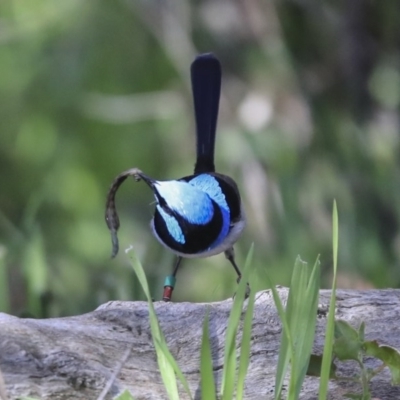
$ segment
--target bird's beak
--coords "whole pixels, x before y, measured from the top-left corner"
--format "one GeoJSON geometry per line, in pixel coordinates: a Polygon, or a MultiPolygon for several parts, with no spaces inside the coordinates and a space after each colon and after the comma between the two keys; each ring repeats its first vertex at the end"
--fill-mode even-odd
{"type": "Polygon", "coordinates": [[[137,180],[142,180],[153,190],[155,190],[155,188],[154,186],[156,181],[143,173],[141,171],[137,173],[136,178],[137,180]],[[139,179],[137,179],[138,177],[139,179]]]}

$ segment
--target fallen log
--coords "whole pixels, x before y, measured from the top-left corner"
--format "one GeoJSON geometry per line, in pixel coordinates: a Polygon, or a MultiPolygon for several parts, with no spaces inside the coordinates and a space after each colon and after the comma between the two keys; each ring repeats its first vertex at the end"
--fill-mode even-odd
{"type": "MultiPolygon", "coordinates": [[[[148,320],[148,307],[146,302],[132,302],[110,301],[92,312],[80,316],[46,319],[24,319],[0,313],[0,367],[5,383],[7,395],[11,399],[30,396],[40,399],[96,399],[107,384],[111,384],[106,399],[111,399],[126,389],[138,400],[158,400],[167,398],[159,372],[148,320]]],[[[155,302],[155,308],[169,348],[174,356],[187,379],[194,398],[201,399],[199,369],[203,318],[209,309],[210,333],[216,383],[220,384],[222,375],[224,338],[232,300],[227,300],[210,304],[198,303],[173,303],[155,302]]],[[[346,320],[356,328],[365,320],[367,339],[400,348],[400,290],[337,290],[336,318],[346,320]]],[[[252,332],[250,364],[246,380],[245,398],[250,400],[273,399],[275,373],[281,334],[281,326],[270,291],[257,292],[252,332]]],[[[390,386],[390,372],[386,370],[371,381],[373,397],[381,400],[400,399],[400,387],[390,386]]],[[[321,290],[317,327],[313,353],[322,354],[330,290],[321,290]]],[[[360,387],[352,382],[330,381],[330,400],[344,399],[343,393],[360,391],[360,387]]],[[[300,399],[308,400],[317,399],[319,379],[307,376],[300,399]]],[[[338,373],[348,377],[358,372],[355,363],[338,363],[338,373]]],[[[284,302],[287,296],[287,289],[281,287],[277,289],[284,302]]],[[[374,359],[368,359],[367,365],[374,368],[380,363],[374,359]]],[[[181,399],[188,398],[181,387],[181,399]]]]}

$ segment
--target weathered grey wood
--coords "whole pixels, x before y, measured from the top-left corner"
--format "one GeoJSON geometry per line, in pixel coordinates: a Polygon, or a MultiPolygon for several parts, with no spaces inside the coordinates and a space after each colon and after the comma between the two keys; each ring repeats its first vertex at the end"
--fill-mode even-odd
{"type": "MultiPolygon", "coordinates": [[[[131,351],[106,398],[110,399],[126,388],[138,399],[167,399],[159,374],[149,327],[147,303],[141,302],[124,302],[114,301],[103,305],[93,312],[81,316],[43,320],[21,319],[0,313],[0,366],[6,385],[8,395],[12,400],[27,394],[42,399],[96,399],[113,374],[130,347],[131,351]]],[[[187,378],[194,397],[200,400],[199,377],[199,351],[202,333],[202,323],[206,310],[210,308],[210,331],[216,379],[220,383],[223,360],[224,337],[232,300],[208,304],[176,303],[156,303],[156,310],[169,347],[187,378]]],[[[336,316],[357,326],[365,320],[367,337],[400,348],[400,290],[372,290],[364,291],[338,290],[336,316]]],[[[274,378],[281,331],[280,323],[269,290],[257,294],[252,337],[251,357],[246,386],[246,399],[273,399],[274,378]]],[[[390,373],[386,372],[372,381],[373,396],[382,400],[400,399],[400,388],[390,386],[390,373]]],[[[322,353],[327,306],[329,302],[330,291],[322,290],[320,296],[320,308],[314,352],[322,353]]],[[[308,400],[317,399],[318,378],[307,378],[301,399],[308,400]]],[[[335,382],[330,385],[330,399],[341,399],[350,386],[335,382]]],[[[339,371],[349,376],[357,369],[353,364],[342,365],[339,371]]],[[[288,289],[279,288],[280,295],[284,300],[288,289]]],[[[369,360],[370,366],[374,365],[374,360],[369,360]]],[[[360,389],[353,385],[354,390],[360,389]]],[[[183,394],[182,399],[188,398],[183,394]]]]}

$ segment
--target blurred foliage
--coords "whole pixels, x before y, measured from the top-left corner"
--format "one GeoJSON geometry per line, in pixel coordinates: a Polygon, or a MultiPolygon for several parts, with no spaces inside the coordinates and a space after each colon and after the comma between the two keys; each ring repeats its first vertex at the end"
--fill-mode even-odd
{"type": "MultiPolygon", "coordinates": [[[[111,242],[104,220],[105,195],[114,176],[133,166],[158,179],[171,179],[190,174],[194,163],[194,128],[189,76],[189,65],[197,53],[212,51],[220,58],[223,68],[223,89],[216,152],[217,170],[235,177],[242,192],[248,219],[247,231],[236,247],[238,262],[242,264],[251,243],[255,243],[254,261],[260,276],[258,290],[264,287],[262,276],[267,272],[280,284],[287,284],[296,254],[313,261],[320,252],[325,285],[330,282],[331,258],[331,212],[333,198],[337,199],[340,217],[339,287],[391,287],[400,285],[400,175],[399,171],[400,37],[400,3],[356,0],[339,2],[202,0],[189,2],[127,0],[82,2],[75,0],[3,0],[0,4],[0,310],[40,317],[83,313],[110,299],[139,299],[143,297],[123,250],[115,260],[110,260],[111,242]]],[[[120,238],[122,250],[132,244],[145,267],[154,297],[161,297],[164,276],[170,271],[174,258],[155,241],[148,227],[154,202],[148,188],[131,180],[118,192],[117,203],[121,221],[120,238]]],[[[179,274],[174,300],[209,301],[228,297],[235,291],[235,274],[222,256],[184,262],[179,274]]]]}

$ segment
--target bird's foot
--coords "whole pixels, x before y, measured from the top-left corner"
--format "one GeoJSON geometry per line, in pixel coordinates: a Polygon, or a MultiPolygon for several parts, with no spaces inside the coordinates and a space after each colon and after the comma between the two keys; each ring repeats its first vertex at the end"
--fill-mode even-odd
{"type": "MultiPolygon", "coordinates": [[[[246,283],[245,298],[246,300],[250,295],[250,291],[251,291],[249,283],[246,283]]],[[[241,276],[237,278],[237,283],[239,284],[241,280],[241,276]]],[[[236,292],[233,296],[233,298],[236,296],[236,292]]]]}

